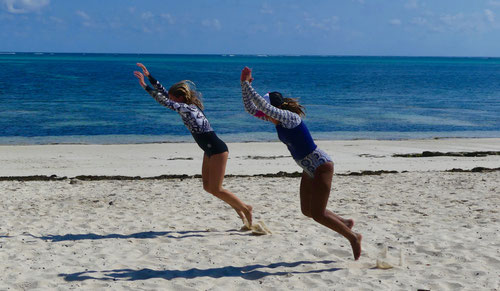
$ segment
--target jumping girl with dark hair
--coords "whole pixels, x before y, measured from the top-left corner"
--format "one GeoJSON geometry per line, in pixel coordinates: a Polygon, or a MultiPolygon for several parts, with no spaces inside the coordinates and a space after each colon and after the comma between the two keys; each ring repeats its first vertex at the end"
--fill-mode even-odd
{"type": "Polygon", "coordinates": [[[159,103],[179,113],[185,125],[190,131],[196,142],[204,152],[202,168],[203,189],[229,204],[237,213],[244,223],[248,221],[248,226],[252,226],[252,206],[244,203],[235,195],[222,187],[228,156],[228,149],[225,143],[217,137],[205,115],[202,110],[203,106],[200,95],[196,90],[193,82],[185,80],[172,85],[168,91],[152,76],[143,64],[136,63],[142,69],[143,73],[136,71],[133,73],[139,80],[140,85],[159,103]],[[146,76],[154,88],[147,85],[144,80],[144,75],[146,76]]]}
{"type": "Polygon", "coordinates": [[[333,230],[347,238],[350,242],[355,260],[358,260],[361,254],[361,245],[362,235],[351,231],[355,221],[351,219],[345,219],[326,209],[331,187],[334,169],[332,159],[323,151],[316,146],[307,127],[300,117],[304,115],[303,108],[296,99],[285,98],[278,92],[271,92],[262,97],[250,86],[253,80],[251,70],[247,66],[242,70],[241,82],[243,101],[246,111],[260,119],[274,123],[280,140],[286,144],[293,158],[303,170],[300,186],[300,194],[301,210],[304,215],[312,218],[317,222],[333,230]]]}

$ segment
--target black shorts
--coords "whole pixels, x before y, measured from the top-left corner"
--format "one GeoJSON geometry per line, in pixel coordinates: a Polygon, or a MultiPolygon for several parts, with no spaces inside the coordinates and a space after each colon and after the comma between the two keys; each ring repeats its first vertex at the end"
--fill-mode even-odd
{"type": "Polygon", "coordinates": [[[219,138],[217,136],[213,130],[209,132],[192,134],[195,140],[200,147],[205,153],[209,157],[216,154],[222,153],[228,151],[227,145],[219,138]]]}

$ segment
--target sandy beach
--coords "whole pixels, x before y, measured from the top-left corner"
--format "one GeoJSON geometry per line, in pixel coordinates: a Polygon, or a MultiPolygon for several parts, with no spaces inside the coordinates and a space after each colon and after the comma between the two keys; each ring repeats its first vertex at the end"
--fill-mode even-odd
{"type": "Polygon", "coordinates": [[[500,219],[500,139],[486,139],[440,139],[387,141],[365,140],[343,141],[319,141],[318,145],[335,159],[335,173],[328,208],[342,216],[356,220],[354,230],[363,234],[363,252],[359,261],[354,261],[348,242],[338,234],[301,215],[298,194],[300,179],[292,174],[299,170],[282,143],[230,143],[225,186],[254,207],[254,220],[264,222],[273,234],[257,235],[240,230],[242,223],[232,209],[203,190],[200,175],[202,153],[195,144],[181,143],[114,145],[54,145],[0,146],[0,290],[316,290],[500,290],[500,219]]]}

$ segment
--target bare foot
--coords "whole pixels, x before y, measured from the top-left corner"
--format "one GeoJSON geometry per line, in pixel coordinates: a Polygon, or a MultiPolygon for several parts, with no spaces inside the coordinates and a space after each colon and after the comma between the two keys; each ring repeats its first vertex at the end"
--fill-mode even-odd
{"type": "Polygon", "coordinates": [[[252,226],[252,213],[253,207],[250,205],[246,204],[246,208],[242,210],[244,211],[243,212],[245,216],[245,217],[249,224],[249,226],[252,226]]]}
{"type": "Polygon", "coordinates": [[[235,210],[242,221],[245,222],[245,218],[246,219],[244,214],[243,211],[237,209],[233,209],[235,210]]]}
{"type": "Polygon", "coordinates": [[[361,245],[362,235],[358,233],[355,233],[356,238],[355,240],[350,242],[352,247],[353,253],[355,260],[358,260],[361,255],[361,245]]]}
{"type": "Polygon", "coordinates": [[[352,219],[344,219],[342,222],[350,229],[352,229],[354,225],[354,220],[352,219]]]}
{"type": "Polygon", "coordinates": [[[249,205],[245,205],[245,208],[241,210],[235,209],[235,210],[239,216],[245,226],[246,226],[249,230],[252,225],[252,213],[253,207],[249,205]]]}

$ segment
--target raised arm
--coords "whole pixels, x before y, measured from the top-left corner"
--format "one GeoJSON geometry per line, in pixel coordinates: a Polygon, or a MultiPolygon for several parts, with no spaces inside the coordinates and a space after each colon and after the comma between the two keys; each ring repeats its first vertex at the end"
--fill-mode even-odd
{"type": "Polygon", "coordinates": [[[168,91],[162,86],[160,82],[153,77],[145,66],[141,63],[137,63],[137,67],[138,66],[142,69],[143,73],[148,79],[149,81],[155,89],[162,93],[163,95],[168,96],[168,91]]]}
{"type": "Polygon", "coordinates": [[[253,116],[266,121],[270,121],[269,120],[266,115],[259,111],[251,99],[248,93],[249,93],[243,85],[244,81],[252,82],[253,80],[251,73],[251,70],[247,67],[245,67],[242,71],[241,75],[242,97],[245,110],[246,111],[253,116]]]}
{"type": "Polygon", "coordinates": [[[163,94],[167,96],[168,96],[168,92],[161,84],[158,80],[156,80],[151,74],[147,76],[149,81],[153,86],[154,88],[163,94]]]}
{"type": "Polygon", "coordinates": [[[271,121],[268,116],[261,111],[257,109],[257,108],[249,95],[249,91],[244,87],[242,82],[242,93],[244,106],[246,111],[250,114],[259,119],[267,121],[271,121]]]}
{"type": "Polygon", "coordinates": [[[300,116],[293,112],[287,110],[283,110],[273,106],[269,103],[253,89],[249,81],[243,81],[242,84],[242,91],[246,93],[251,102],[253,102],[257,110],[261,111],[266,115],[281,122],[284,127],[288,128],[292,128],[300,124],[301,120],[300,116]]]}
{"type": "Polygon", "coordinates": [[[178,112],[182,112],[188,105],[184,103],[179,103],[172,100],[168,98],[168,92],[166,96],[163,92],[159,91],[161,90],[154,89],[147,85],[144,80],[144,76],[141,72],[135,71],[134,74],[139,80],[140,85],[160,104],[178,112]]]}
{"type": "Polygon", "coordinates": [[[242,91],[242,98],[245,110],[247,112],[250,114],[255,116],[255,115],[257,112],[257,108],[253,102],[250,98],[248,94],[248,90],[246,90],[244,86],[243,87],[244,82],[241,83],[242,91]]]}

